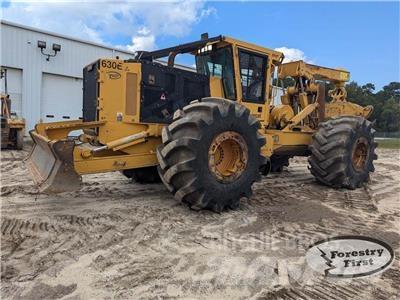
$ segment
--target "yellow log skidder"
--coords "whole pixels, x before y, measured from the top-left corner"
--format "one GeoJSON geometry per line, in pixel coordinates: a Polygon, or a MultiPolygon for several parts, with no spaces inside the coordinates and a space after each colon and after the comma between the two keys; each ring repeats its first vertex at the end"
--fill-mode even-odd
{"type": "Polygon", "coordinates": [[[204,33],[201,40],[151,52],[138,52],[136,58],[128,60],[101,59],[84,67],[83,106],[83,120],[37,124],[30,133],[35,145],[27,162],[42,192],[57,192],[70,191],[79,187],[81,175],[119,170],[126,176],[140,182],[154,182],[161,179],[167,188],[178,200],[188,204],[193,209],[209,209],[219,212],[225,209],[238,207],[240,198],[251,196],[253,183],[272,168],[279,169],[293,156],[309,156],[310,171],[318,181],[332,187],[357,188],[368,180],[375,158],[374,128],[368,119],[373,108],[360,106],[347,101],[344,85],[349,79],[349,72],[342,69],[332,69],[308,64],[302,61],[282,63],[284,56],[280,52],[224,36],[210,38],[204,33]],[[195,55],[197,73],[174,66],[175,56],[184,53],[195,55]],[[279,105],[273,104],[274,92],[272,83],[289,77],[296,83],[286,89],[279,105]],[[334,84],[335,88],[329,92],[329,103],[326,98],[324,80],[334,84]],[[83,133],[77,138],[69,138],[69,132],[80,129],[83,133]],[[163,64],[156,60],[167,56],[168,62],[163,64]]]}
{"type": "Polygon", "coordinates": [[[25,128],[25,120],[17,115],[16,113],[11,111],[11,104],[12,100],[8,94],[7,77],[7,68],[0,68],[0,78],[4,80],[4,93],[0,93],[1,111],[0,115],[1,119],[1,149],[11,148],[19,150],[23,149],[24,136],[25,128]]]}

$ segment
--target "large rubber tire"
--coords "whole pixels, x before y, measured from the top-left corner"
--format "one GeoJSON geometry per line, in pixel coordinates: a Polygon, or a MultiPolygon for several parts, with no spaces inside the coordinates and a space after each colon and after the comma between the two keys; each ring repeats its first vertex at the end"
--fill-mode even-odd
{"type": "Polygon", "coordinates": [[[311,172],[320,183],[336,188],[343,188],[354,189],[358,187],[369,180],[369,173],[374,171],[373,160],[378,159],[375,150],[377,145],[374,141],[374,130],[371,122],[362,117],[350,116],[344,116],[328,120],[320,124],[317,132],[313,135],[313,139],[312,143],[309,147],[311,154],[308,160],[310,165],[309,168],[311,172]],[[365,154],[355,159],[355,153],[359,151],[360,143],[365,154]]]}
{"type": "Polygon", "coordinates": [[[228,208],[235,209],[239,206],[241,197],[251,197],[253,183],[261,178],[259,170],[266,160],[261,154],[261,148],[265,143],[265,138],[257,132],[260,127],[258,120],[251,116],[248,109],[233,101],[223,99],[205,98],[200,101],[195,101],[185,107],[169,126],[164,128],[162,132],[162,142],[157,151],[157,155],[159,163],[159,173],[162,180],[168,189],[177,200],[188,204],[194,210],[207,209],[220,212],[228,208]],[[248,159],[239,176],[231,182],[221,182],[209,168],[209,156],[210,146],[218,135],[226,132],[235,132],[239,134],[247,146],[248,159]]]}
{"type": "Polygon", "coordinates": [[[158,174],[157,167],[153,166],[155,167],[146,167],[142,168],[132,169],[122,170],[122,174],[128,178],[129,178],[138,183],[146,184],[147,183],[156,183],[161,182],[161,180],[158,174]]]}

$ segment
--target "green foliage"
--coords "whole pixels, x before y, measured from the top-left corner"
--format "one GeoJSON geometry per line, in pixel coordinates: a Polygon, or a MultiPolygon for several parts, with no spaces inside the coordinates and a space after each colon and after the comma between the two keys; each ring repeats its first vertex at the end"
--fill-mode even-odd
{"type": "Polygon", "coordinates": [[[276,86],[282,87],[282,84],[284,88],[286,88],[290,86],[294,86],[296,84],[295,80],[291,77],[287,77],[282,80],[280,80],[278,81],[275,77],[273,80],[273,85],[276,86]]]}
{"type": "Polygon", "coordinates": [[[395,149],[400,149],[400,139],[396,138],[390,138],[388,139],[376,139],[376,142],[378,142],[378,148],[395,149]]]}
{"type": "Polygon", "coordinates": [[[400,82],[392,82],[384,87],[381,91],[375,92],[375,86],[370,83],[361,86],[353,81],[346,85],[346,89],[348,94],[348,100],[362,106],[371,105],[375,108],[370,119],[372,120],[376,120],[376,128],[380,131],[391,132],[396,131],[400,131],[400,82]]]}

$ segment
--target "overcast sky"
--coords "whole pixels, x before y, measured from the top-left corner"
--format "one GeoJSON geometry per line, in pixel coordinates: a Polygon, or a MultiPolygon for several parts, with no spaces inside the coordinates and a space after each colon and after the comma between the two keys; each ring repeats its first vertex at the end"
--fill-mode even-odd
{"type": "MultiPolygon", "coordinates": [[[[379,88],[392,81],[399,81],[399,2],[336,2],[284,2],[217,2],[199,1],[171,2],[95,1],[2,1],[2,19],[11,21],[130,50],[150,50],[199,39],[201,33],[209,32],[210,36],[222,34],[283,51],[289,60],[302,59],[316,64],[333,67],[344,67],[350,71],[353,79],[361,84],[372,82],[379,88]]],[[[191,64],[185,57],[177,61],[191,64]]]]}

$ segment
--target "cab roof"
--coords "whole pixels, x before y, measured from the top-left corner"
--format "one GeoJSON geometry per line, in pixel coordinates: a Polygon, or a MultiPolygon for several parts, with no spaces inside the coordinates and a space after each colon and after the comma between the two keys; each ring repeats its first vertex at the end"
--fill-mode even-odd
{"type": "Polygon", "coordinates": [[[157,59],[168,56],[172,53],[176,54],[191,53],[195,53],[199,49],[211,44],[225,43],[234,45],[240,48],[256,52],[262,54],[268,55],[275,63],[281,63],[284,57],[283,53],[264,47],[255,44],[242,41],[226,36],[219,35],[214,37],[208,38],[208,35],[202,35],[202,39],[193,42],[182,44],[175,46],[163,49],[153,51],[149,52],[143,51],[139,51],[137,55],[137,59],[157,59]]]}

